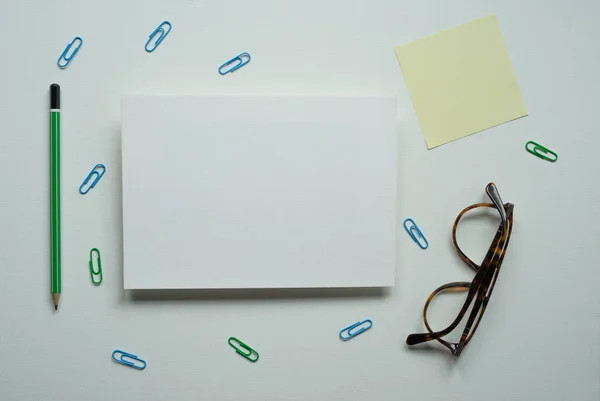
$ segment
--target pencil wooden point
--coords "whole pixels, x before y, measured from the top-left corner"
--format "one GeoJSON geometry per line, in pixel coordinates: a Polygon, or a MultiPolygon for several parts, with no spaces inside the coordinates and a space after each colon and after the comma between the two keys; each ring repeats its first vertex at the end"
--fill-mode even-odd
{"type": "Polygon", "coordinates": [[[58,308],[59,301],[60,297],[60,294],[58,293],[53,293],[52,295],[54,303],[55,309],[56,311],[58,308]]]}

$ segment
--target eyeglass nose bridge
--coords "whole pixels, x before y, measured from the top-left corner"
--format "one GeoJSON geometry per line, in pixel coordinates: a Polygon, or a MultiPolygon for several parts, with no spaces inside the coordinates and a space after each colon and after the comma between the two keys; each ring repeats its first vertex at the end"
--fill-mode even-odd
{"type": "Polygon", "coordinates": [[[464,348],[464,343],[462,342],[458,343],[451,343],[451,351],[452,355],[458,358],[461,354],[464,348]]]}

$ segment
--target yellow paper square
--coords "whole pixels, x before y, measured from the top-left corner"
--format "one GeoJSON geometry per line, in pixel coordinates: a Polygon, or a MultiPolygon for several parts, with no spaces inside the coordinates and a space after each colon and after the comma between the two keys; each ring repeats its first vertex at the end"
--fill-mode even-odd
{"type": "Polygon", "coordinates": [[[395,48],[396,54],[427,144],[429,149],[527,115],[526,107],[495,15],[490,15],[395,48]]]}

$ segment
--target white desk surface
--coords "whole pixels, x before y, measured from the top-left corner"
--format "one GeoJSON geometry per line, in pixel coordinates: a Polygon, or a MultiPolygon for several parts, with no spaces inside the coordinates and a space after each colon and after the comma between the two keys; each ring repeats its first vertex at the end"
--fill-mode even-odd
{"type": "MultiPolygon", "coordinates": [[[[0,399],[5,400],[347,400],[598,400],[600,396],[600,272],[597,253],[600,236],[600,188],[597,184],[599,139],[598,128],[600,56],[598,50],[600,2],[593,0],[475,0],[251,1],[3,1],[0,7],[0,62],[2,132],[0,136],[0,399]],[[388,291],[293,291],[125,293],[122,289],[122,230],[120,162],[120,98],[123,93],[164,94],[398,95],[400,103],[398,220],[412,216],[427,236],[431,247],[422,252],[399,226],[396,288],[388,291]],[[496,13],[531,116],[435,149],[427,151],[392,47],[490,13],[496,13]],[[494,180],[505,202],[515,203],[514,231],[493,297],[476,335],[458,361],[434,345],[411,350],[404,344],[407,334],[423,331],[422,307],[431,290],[444,283],[472,279],[472,274],[456,256],[450,242],[452,222],[463,207],[484,200],[484,186],[494,180]],[[59,313],[54,314],[49,291],[49,180],[48,87],[53,81],[62,85],[63,291],[59,313]],[[145,371],[137,371],[112,363],[110,353],[118,348],[137,354],[149,363],[145,371]],[[236,336],[261,352],[259,362],[253,365],[234,353],[226,343],[229,336],[236,336]],[[87,264],[91,247],[101,249],[105,281],[97,288],[91,284],[87,264]],[[340,329],[364,317],[374,321],[373,329],[344,344],[337,337],[340,329]],[[153,54],[143,51],[149,33],[166,18],[174,29],[153,54]],[[67,70],[59,70],[55,62],[67,43],[79,34],[85,43],[67,70]],[[552,165],[525,152],[524,143],[534,139],[558,152],[560,161],[552,165]],[[225,78],[216,72],[219,65],[245,50],[253,55],[251,63],[225,78]],[[96,163],[106,163],[107,173],[86,197],[77,192],[81,182],[96,163]]],[[[465,226],[463,246],[477,258],[482,256],[489,240],[477,235],[494,227],[486,221],[465,226]]],[[[458,306],[448,295],[433,305],[432,317],[441,327],[458,306]]]]}

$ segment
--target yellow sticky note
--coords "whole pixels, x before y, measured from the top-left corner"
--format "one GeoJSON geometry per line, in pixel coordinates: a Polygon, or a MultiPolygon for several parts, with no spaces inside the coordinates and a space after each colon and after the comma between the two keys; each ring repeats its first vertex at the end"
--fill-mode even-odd
{"type": "Polygon", "coordinates": [[[429,149],[527,115],[526,107],[495,15],[490,15],[395,48],[396,54],[410,94],[413,104],[429,149]]]}

